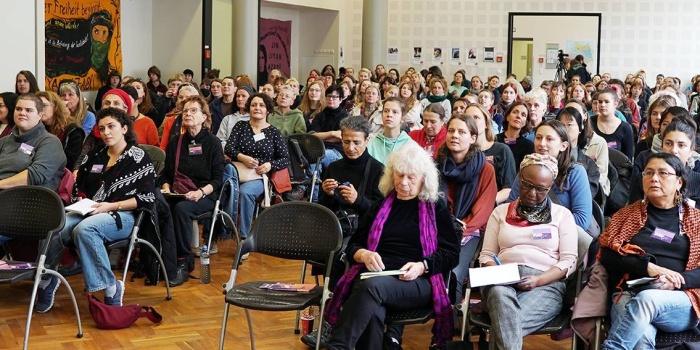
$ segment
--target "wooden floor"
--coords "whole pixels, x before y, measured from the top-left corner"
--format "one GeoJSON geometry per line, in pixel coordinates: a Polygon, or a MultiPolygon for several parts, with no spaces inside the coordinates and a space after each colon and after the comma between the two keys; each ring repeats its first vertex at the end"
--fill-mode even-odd
{"type": "MultiPolygon", "coordinates": [[[[142,280],[127,282],[124,300],[126,304],[152,305],[164,318],[160,325],[152,325],[147,319],[141,319],[129,329],[108,331],[97,329],[88,311],[82,275],[73,276],[68,278],[78,300],[84,332],[83,339],[76,339],[77,327],[69,296],[63,286],[59,288],[54,308],[46,314],[33,313],[29,344],[31,349],[217,349],[223,311],[223,298],[221,284],[228,279],[235,248],[233,241],[219,243],[219,253],[212,257],[212,283],[201,285],[198,279],[193,279],[181,286],[172,289],[173,300],[165,301],[165,286],[144,286],[142,280]]],[[[0,285],[0,349],[19,349],[22,345],[31,286],[28,281],[13,285],[0,285]]],[[[257,349],[307,349],[293,332],[294,312],[260,312],[252,311],[257,349]]],[[[242,267],[237,280],[242,282],[254,279],[263,279],[273,281],[298,281],[300,264],[286,262],[273,258],[252,254],[242,267]]],[[[231,307],[226,337],[226,349],[246,349],[250,347],[245,314],[241,309],[231,307]]],[[[404,349],[428,349],[431,323],[425,325],[409,326],[405,329],[404,349]]],[[[530,336],[525,339],[525,349],[569,349],[569,341],[553,342],[548,336],[530,336]]],[[[198,267],[192,274],[199,276],[198,267]]]]}

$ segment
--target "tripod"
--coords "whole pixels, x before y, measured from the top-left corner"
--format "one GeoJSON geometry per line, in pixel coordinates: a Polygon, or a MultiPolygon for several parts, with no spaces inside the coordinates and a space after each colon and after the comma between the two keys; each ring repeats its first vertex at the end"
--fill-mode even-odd
{"type": "Polygon", "coordinates": [[[554,81],[557,82],[564,82],[565,80],[566,72],[564,62],[564,60],[560,58],[557,65],[557,69],[554,76],[554,81]]]}

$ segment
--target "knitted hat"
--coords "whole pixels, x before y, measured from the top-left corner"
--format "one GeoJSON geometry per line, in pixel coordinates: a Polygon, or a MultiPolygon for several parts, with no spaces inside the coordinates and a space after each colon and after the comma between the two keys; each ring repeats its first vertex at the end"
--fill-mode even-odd
{"type": "Polygon", "coordinates": [[[249,96],[253,96],[256,92],[254,88],[252,86],[246,85],[244,85],[238,88],[244,90],[248,92],[249,96]]]}
{"type": "Polygon", "coordinates": [[[103,102],[107,96],[110,95],[116,95],[123,101],[127,108],[127,114],[131,112],[132,106],[132,101],[130,97],[124,90],[117,88],[113,89],[111,89],[105,93],[105,94],[102,99],[103,102]]]}

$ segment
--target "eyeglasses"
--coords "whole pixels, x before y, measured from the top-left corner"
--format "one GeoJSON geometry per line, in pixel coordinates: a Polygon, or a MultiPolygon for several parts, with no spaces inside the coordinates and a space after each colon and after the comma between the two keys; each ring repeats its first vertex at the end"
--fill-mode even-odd
{"type": "Polygon", "coordinates": [[[654,175],[658,175],[660,178],[664,179],[670,176],[677,176],[679,175],[675,173],[662,170],[661,171],[645,170],[641,175],[645,178],[653,178],[654,175]]]}
{"type": "Polygon", "coordinates": [[[550,187],[543,187],[537,186],[525,180],[520,177],[521,187],[522,191],[520,192],[528,192],[534,189],[537,194],[544,194],[550,191],[550,187]]]}
{"type": "Polygon", "coordinates": [[[191,108],[189,109],[183,109],[183,114],[195,114],[202,110],[198,108],[191,108]]]}
{"type": "Polygon", "coordinates": [[[329,100],[340,99],[340,96],[338,95],[328,95],[325,97],[329,100]]]}
{"type": "Polygon", "coordinates": [[[0,108],[2,108],[6,107],[6,104],[2,103],[0,103],[0,108]]]}

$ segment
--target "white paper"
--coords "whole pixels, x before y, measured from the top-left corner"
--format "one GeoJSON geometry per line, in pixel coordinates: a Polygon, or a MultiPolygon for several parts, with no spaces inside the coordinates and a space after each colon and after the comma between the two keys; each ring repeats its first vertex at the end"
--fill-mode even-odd
{"type": "Polygon", "coordinates": [[[85,215],[95,210],[92,206],[98,203],[87,198],[79,201],[69,206],[65,207],[66,212],[74,212],[83,215],[85,215]]]}
{"type": "Polygon", "coordinates": [[[477,287],[486,285],[507,284],[512,284],[520,281],[521,279],[517,264],[513,263],[511,264],[507,264],[494,266],[475,268],[470,268],[469,273],[470,283],[471,287],[477,287]]]}
{"type": "Polygon", "coordinates": [[[407,271],[401,270],[384,270],[386,271],[372,272],[367,272],[361,273],[360,278],[361,279],[365,279],[373,277],[384,276],[402,275],[407,271]]]}

